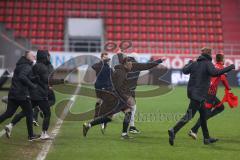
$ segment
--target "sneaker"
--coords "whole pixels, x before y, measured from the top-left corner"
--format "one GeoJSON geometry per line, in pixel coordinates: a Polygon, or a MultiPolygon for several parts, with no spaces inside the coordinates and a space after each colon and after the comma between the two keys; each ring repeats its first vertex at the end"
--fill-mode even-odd
{"type": "Polygon", "coordinates": [[[135,134],[140,134],[141,132],[134,126],[130,126],[129,131],[130,133],[135,134]]]}
{"type": "Polygon", "coordinates": [[[39,127],[39,123],[35,120],[33,120],[33,125],[37,127],[39,127]]]}
{"type": "Polygon", "coordinates": [[[39,140],[40,136],[41,135],[33,135],[33,136],[28,138],[28,141],[32,142],[33,141],[39,140]]]}
{"type": "Polygon", "coordinates": [[[12,129],[13,127],[11,123],[5,126],[5,133],[7,138],[10,138],[11,136],[12,129]]]}
{"type": "Polygon", "coordinates": [[[101,125],[101,130],[102,134],[105,134],[105,131],[107,127],[107,124],[103,123],[101,125]]]}
{"type": "Polygon", "coordinates": [[[52,138],[48,135],[46,131],[44,133],[43,131],[40,137],[41,140],[51,140],[52,138]]]}
{"type": "Polygon", "coordinates": [[[207,138],[209,139],[204,139],[204,144],[206,145],[214,143],[218,141],[220,139],[212,138],[207,138]]]}
{"type": "Polygon", "coordinates": [[[90,127],[89,123],[84,123],[83,126],[83,136],[86,137],[87,135],[87,133],[90,128],[90,127]]]}
{"type": "Polygon", "coordinates": [[[173,129],[169,129],[171,130],[168,130],[169,140],[169,144],[173,146],[174,144],[175,134],[173,129]]]}
{"type": "Polygon", "coordinates": [[[188,134],[188,135],[194,139],[195,141],[197,138],[197,134],[192,131],[191,129],[188,134]]]}
{"type": "Polygon", "coordinates": [[[127,134],[122,134],[121,137],[121,139],[124,139],[122,140],[127,139],[133,139],[135,137],[132,137],[127,134]]]}

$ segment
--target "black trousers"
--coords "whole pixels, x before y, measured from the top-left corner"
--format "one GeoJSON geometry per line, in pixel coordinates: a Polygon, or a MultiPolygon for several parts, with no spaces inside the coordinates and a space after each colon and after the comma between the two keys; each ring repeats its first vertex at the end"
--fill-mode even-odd
{"type": "MultiPolygon", "coordinates": [[[[215,116],[220,113],[224,110],[224,105],[222,105],[216,108],[206,109],[205,108],[206,112],[206,119],[208,120],[210,118],[215,116]]],[[[197,133],[199,128],[200,128],[201,124],[200,117],[194,126],[193,126],[191,130],[195,133],[197,133]]],[[[215,105],[220,103],[220,100],[215,96],[214,100],[213,98],[211,104],[215,105]]]]}
{"type": "Polygon", "coordinates": [[[33,115],[31,101],[29,100],[18,100],[8,99],[7,109],[5,113],[3,113],[0,117],[0,123],[1,123],[7,119],[13,116],[18,108],[19,106],[23,109],[22,110],[20,113],[26,115],[26,121],[28,132],[28,136],[31,137],[33,136],[33,126],[32,128],[33,115]]]}
{"type": "MultiPolygon", "coordinates": [[[[51,112],[49,104],[47,100],[39,100],[37,101],[35,100],[30,101],[32,102],[32,106],[34,107],[39,106],[39,107],[42,111],[44,116],[43,118],[43,122],[42,129],[43,131],[47,131],[49,127],[50,122],[51,112]]],[[[14,125],[16,125],[16,123],[18,123],[21,119],[25,117],[25,113],[23,112],[21,112],[14,116],[14,117],[11,123],[14,125]]]]}
{"type": "Polygon", "coordinates": [[[204,104],[200,103],[199,101],[193,100],[191,98],[190,103],[188,109],[186,113],[177,123],[174,127],[174,132],[175,134],[186,124],[194,117],[197,111],[200,113],[200,124],[202,129],[203,135],[203,137],[207,139],[209,138],[209,134],[207,126],[206,115],[205,111],[207,111],[204,108],[204,104]]]}
{"type": "MultiPolygon", "coordinates": [[[[49,90],[48,98],[48,102],[50,107],[54,105],[56,101],[56,98],[54,92],[51,90],[49,90]]],[[[40,110],[38,106],[34,106],[33,111],[33,119],[36,121],[38,121],[38,117],[39,113],[40,110]]]]}

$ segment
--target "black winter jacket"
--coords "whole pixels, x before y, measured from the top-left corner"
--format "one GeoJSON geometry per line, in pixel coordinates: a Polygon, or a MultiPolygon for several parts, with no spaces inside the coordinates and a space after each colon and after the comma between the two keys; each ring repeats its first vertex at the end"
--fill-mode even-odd
{"type": "MultiPolygon", "coordinates": [[[[55,94],[53,90],[54,89],[50,89],[48,86],[48,99],[50,106],[54,105],[56,100],[55,94]]],[[[50,63],[52,62],[49,62],[47,63],[48,73],[50,77],[50,74],[54,72],[54,68],[52,64],[50,63]]],[[[48,79],[49,81],[49,76],[48,79]]]]}
{"type": "Polygon", "coordinates": [[[31,97],[30,96],[29,90],[35,89],[37,86],[31,81],[32,71],[32,62],[23,56],[18,61],[15,68],[12,80],[11,85],[8,96],[9,99],[24,100],[31,97]]]}
{"type": "Polygon", "coordinates": [[[33,67],[33,75],[36,77],[38,77],[38,79],[36,83],[37,85],[37,89],[31,90],[30,95],[32,100],[47,100],[48,98],[49,87],[48,82],[49,73],[48,66],[48,58],[47,60],[48,55],[47,53],[43,53],[41,54],[37,54],[37,62],[33,67]]]}
{"type": "Polygon", "coordinates": [[[208,91],[210,84],[210,78],[213,76],[218,76],[230,71],[231,70],[233,69],[233,66],[230,66],[225,68],[221,70],[216,69],[213,64],[211,56],[210,56],[206,54],[202,54],[202,55],[198,57],[197,61],[193,62],[191,62],[188,64],[184,66],[183,70],[182,70],[184,74],[190,74],[190,79],[188,83],[187,94],[188,94],[188,98],[202,102],[206,99],[208,91]]]}

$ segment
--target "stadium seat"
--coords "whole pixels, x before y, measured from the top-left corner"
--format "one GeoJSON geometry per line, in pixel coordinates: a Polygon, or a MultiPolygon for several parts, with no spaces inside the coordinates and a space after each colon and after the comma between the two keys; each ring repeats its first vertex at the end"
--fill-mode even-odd
{"type": "MultiPolygon", "coordinates": [[[[59,39],[64,40],[65,18],[68,17],[102,18],[104,21],[105,35],[105,39],[112,40],[131,39],[135,41],[145,42],[143,43],[138,43],[139,51],[147,52],[150,48],[143,44],[148,41],[161,42],[159,41],[178,42],[188,42],[192,41],[197,43],[205,41],[213,43],[223,43],[223,37],[221,5],[222,5],[221,0],[213,0],[209,1],[203,0],[196,0],[192,1],[184,0],[162,0],[156,1],[152,0],[146,1],[133,0],[129,1],[115,0],[90,0],[69,0],[69,4],[63,0],[59,0],[57,4],[54,0],[46,1],[42,1],[38,0],[34,1],[12,1],[0,1],[0,7],[6,8],[8,9],[0,9],[0,21],[5,23],[6,28],[15,30],[14,35],[18,36],[29,37],[33,44],[41,44],[48,39],[56,40],[59,39]]],[[[180,48],[176,49],[168,49],[168,52],[174,51],[176,53],[186,52],[180,48]]],[[[64,48],[59,43],[52,46],[55,50],[64,48]]],[[[160,52],[157,45],[153,52],[155,53],[160,52]]],[[[52,43],[47,43],[49,48],[51,48],[51,44],[52,43]]],[[[165,44],[163,44],[162,48],[166,48],[165,44]]],[[[164,52],[165,50],[160,51],[164,52]]]]}

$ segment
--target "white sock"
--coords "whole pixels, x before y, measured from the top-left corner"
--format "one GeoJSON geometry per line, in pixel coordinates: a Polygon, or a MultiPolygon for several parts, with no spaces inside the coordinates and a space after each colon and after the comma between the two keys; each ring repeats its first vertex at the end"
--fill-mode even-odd
{"type": "Polygon", "coordinates": [[[134,122],[135,120],[136,107],[138,106],[134,105],[131,112],[130,126],[131,127],[135,126],[134,122]]]}
{"type": "Polygon", "coordinates": [[[11,124],[10,122],[7,126],[8,128],[12,128],[13,126],[12,122],[11,124]]]}

